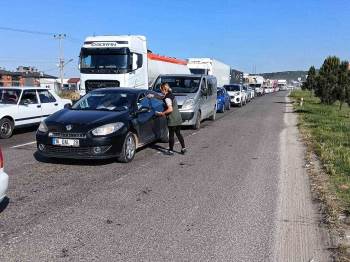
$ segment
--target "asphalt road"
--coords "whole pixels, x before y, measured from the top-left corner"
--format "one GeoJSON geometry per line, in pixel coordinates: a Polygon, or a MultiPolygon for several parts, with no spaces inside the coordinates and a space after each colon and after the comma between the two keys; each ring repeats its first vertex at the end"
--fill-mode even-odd
{"type": "Polygon", "coordinates": [[[236,108],[220,116],[216,122],[206,121],[200,131],[184,130],[185,138],[189,151],[186,155],[165,156],[160,149],[167,144],[157,144],[140,150],[132,163],[124,164],[114,162],[69,161],[39,162],[33,155],[35,151],[35,144],[22,145],[34,141],[34,129],[20,132],[8,140],[0,142],[5,152],[6,172],[10,174],[9,204],[0,214],[0,261],[271,261],[274,254],[279,185],[280,163],[280,134],[284,127],[285,91],[255,99],[244,108],[236,108]]]}

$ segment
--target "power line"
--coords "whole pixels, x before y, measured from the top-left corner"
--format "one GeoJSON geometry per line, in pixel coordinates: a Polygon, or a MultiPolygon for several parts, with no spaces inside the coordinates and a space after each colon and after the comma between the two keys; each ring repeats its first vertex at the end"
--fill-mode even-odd
{"type": "MultiPolygon", "coordinates": [[[[35,31],[33,30],[21,29],[17,28],[7,27],[0,26],[0,30],[16,32],[32,34],[39,35],[54,36],[59,34],[52,32],[35,31]]],[[[70,42],[77,42],[81,43],[82,41],[83,40],[74,37],[68,34],[65,34],[67,40],[68,38],[70,42]]]]}
{"type": "Polygon", "coordinates": [[[47,35],[51,36],[55,34],[55,33],[46,32],[36,31],[28,30],[24,29],[20,29],[8,27],[4,27],[0,26],[0,30],[10,31],[17,32],[33,34],[40,35],[47,35]]]}

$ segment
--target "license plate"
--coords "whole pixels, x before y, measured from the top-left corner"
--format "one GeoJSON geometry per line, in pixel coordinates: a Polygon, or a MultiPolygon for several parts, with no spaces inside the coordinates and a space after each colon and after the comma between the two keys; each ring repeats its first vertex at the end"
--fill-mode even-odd
{"type": "Polygon", "coordinates": [[[75,139],[65,139],[57,138],[53,138],[52,140],[52,144],[55,145],[60,146],[75,147],[79,147],[79,140],[75,139]]]}

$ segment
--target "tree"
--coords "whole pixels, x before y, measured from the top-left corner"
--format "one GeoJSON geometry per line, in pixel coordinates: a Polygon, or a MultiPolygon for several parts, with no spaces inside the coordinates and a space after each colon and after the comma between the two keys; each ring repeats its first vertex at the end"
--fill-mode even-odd
{"type": "Polygon", "coordinates": [[[318,77],[316,82],[315,95],[319,97],[322,103],[327,104],[333,104],[337,100],[336,91],[338,87],[338,79],[340,63],[339,57],[331,56],[326,58],[324,62],[319,71],[318,77]]]}
{"type": "Polygon", "coordinates": [[[336,86],[335,93],[336,99],[339,100],[340,104],[339,109],[340,111],[342,108],[343,103],[347,100],[348,91],[350,88],[350,80],[349,67],[349,63],[346,61],[342,61],[339,67],[338,74],[338,85],[336,86]]]}
{"type": "Polygon", "coordinates": [[[308,72],[308,75],[306,80],[303,84],[302,89],[311,90],[309,91],[315,90],[317,82],[316,84],[317,77],[316,70],[314,66],[311,66],[308,72]]]}

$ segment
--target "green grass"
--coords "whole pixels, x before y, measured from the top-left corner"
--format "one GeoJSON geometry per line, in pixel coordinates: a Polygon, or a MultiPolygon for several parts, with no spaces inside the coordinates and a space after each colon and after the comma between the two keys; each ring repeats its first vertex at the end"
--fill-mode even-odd
{"type": "Polygon", "coordinates": [[[308,91],[297,90],[292,92],[290,96],[296,101],[295,106],[296,111],[299,112],[299,124],[303,132],[305,132],[311,143],[313,149],[320,159],[326,171],[329,175],[331,184],[343,209],[350,211],[350,108],[345,104],[340,112],[339,109],[339,104],[329,105],[320,104],[319,99],[315,97],[308,91]],[[302,108],[299,103],[302,96],[305,99],[302,108]]]}

